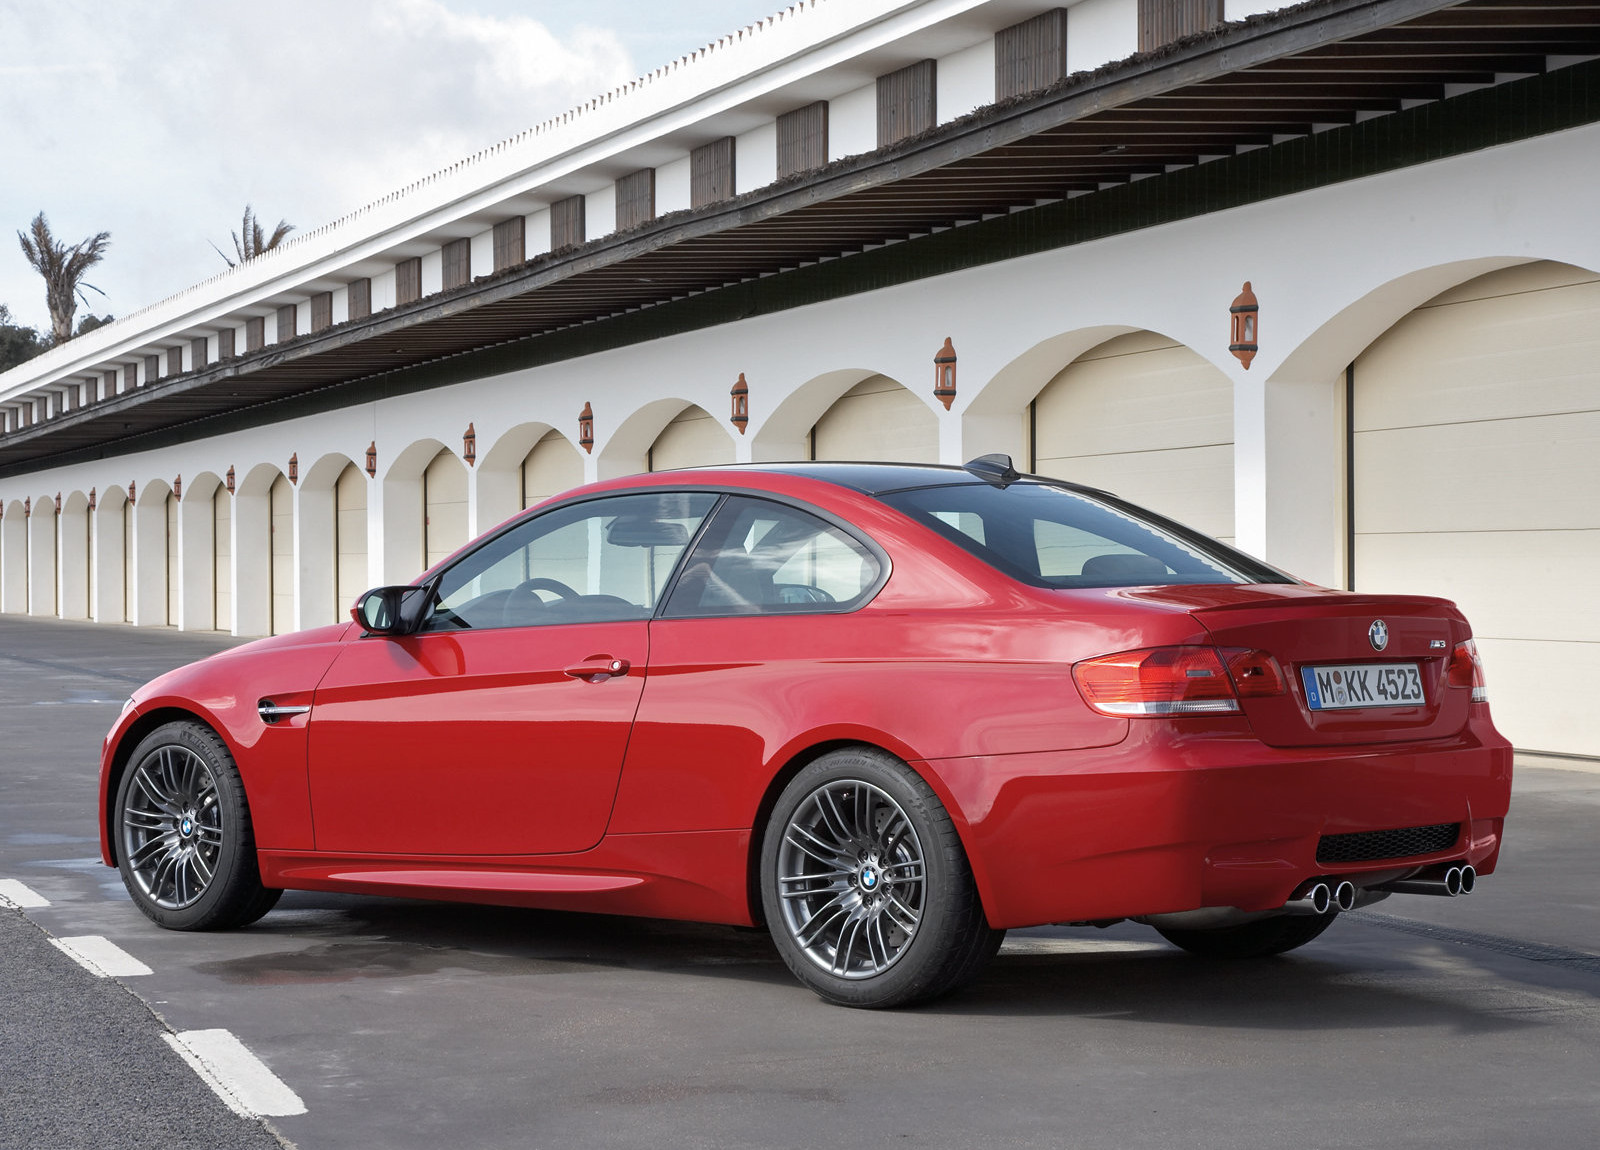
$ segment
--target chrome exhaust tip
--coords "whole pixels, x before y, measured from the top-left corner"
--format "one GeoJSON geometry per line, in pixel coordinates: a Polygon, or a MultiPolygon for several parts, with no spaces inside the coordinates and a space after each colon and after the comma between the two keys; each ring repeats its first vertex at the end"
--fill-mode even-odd
{"type": "Polygon", "coordinates": [[[1454,897],[1463,894],[1463,883],[1462,868],[1453,866],[1446,870],[1444,877],[1444,886],[1447,896],[1454,897]]]}
{"type": "Polygon", "coordinates": [[[1475,868],[1469,864],[1464,864],[1460,869],[1460,894],[1465,895],[1471,894],[1475,888],[1476,876],[1475,868]]]}
{"type": "Polygon", "coordinates": [[[1332,897],[1334,906],[1341,912],[1350,911],[1355,907],[1358,893],[1354,883],[1348,880],[1342,880],[1333,888],[1332,897]]]}
{"type": "Polygon", "coordinates": [[[1284,904],[1284,911],[1293,914],[1326,914],[1333,907],[1334,893],[1326,881],[1318,880],[1310,885],[1300,897],[1291,899],[1284,904]]]}

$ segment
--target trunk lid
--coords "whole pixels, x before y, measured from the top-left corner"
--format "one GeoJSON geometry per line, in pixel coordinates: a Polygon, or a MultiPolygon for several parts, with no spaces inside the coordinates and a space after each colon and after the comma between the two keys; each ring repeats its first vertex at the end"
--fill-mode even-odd
{"type": "Polygon", "coordinates": [[[1447,737],[1464,728],[1469,716],[1470,691],[1447,685],[1447,671],[1455,645],[1470,638],[1470,628],[1451,602],[1433,597],[1350,593],[1303,585],[1213,585],[1133,589],[1126,596],[1188,610],[1219,647],[1259,649],[1275,657],[1284,673],[1286,690],[1280,695],[1240,698],[1241,708],[1262,742],[1281,747],[1399,742],[1447,737]],[[1382,695],[1388,686],[1409,681],[1409,667],[1416,668],[1422,701],[1383,706],[1382,695]]]}

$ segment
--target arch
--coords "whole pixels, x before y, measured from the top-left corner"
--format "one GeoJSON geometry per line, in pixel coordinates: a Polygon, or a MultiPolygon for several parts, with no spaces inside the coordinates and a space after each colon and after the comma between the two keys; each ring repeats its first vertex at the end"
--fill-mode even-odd
{"type": "Polygon", "coordinates": [[[467,467],[458,455],[449,449],[441,449],[422,471],[424,520],[423,525],[423,567],[428,570],[466,544],[470,537],[469,506],[469,476],[467,467]]]}
{"type": "Polygon", "coordinates": [[[23,500],[15,499],[4,506],[4,512],[0,519],[0,611],[7,613],[26,613],[28,606],[28,523],[23,500]]]}
{"type": "Polygon", "coordinates": [[[1523,263],[1533,262],[1534,256],[1484,257],[1449,262],[1421,268],[1373,285],[1351,299],[1297,343],[1271,376],[1269,382],[1329,379],[1342,373],[1347,365],[1394,324],[1431,299],[1449,289],[1493,271],[1523,263]]]}
{"type": "Polygon", "coordinates": [[[824,413],[846,392],[876,373],[868,369],[843,369],[823,373],[803,383],[785,396],[755,430],[751,445],[752,459],[765,462],[811,459],[811,432],[824,413]]]}
{"type": "Polygon", "coordinates": [[[99,493],[93,514],[94,576],[92,588],[93,618],[98,622],[129,622],[131,617],[128,574],[131,566],[130,556],[131,536],[127,528],[131,519],[125,487],[112,486],[99,493]]]}
{"type": "Polygon", "coordinates": [[[940,459],[939,419],[931,407],[899,382],[883,374],[871,374],[838,396],[811,428],[809,456],[816,459],[853,460],[859,459],[936,464],[940,459]]]}
{"type": "Polygon", "coordinates": [[[231,540],[219,541],[215,500],[228,498],[222,479],[213,472],[202,472],[184,482],[182,498],[178,505],[179,589],[178,612],[175,621],[181,630],[213,630],[222,628],[218,608],[219,547],[231,547],[231,540]]]}
{"type": "Polygon", "coordinates": [[[1433,593],[1458,603],[1470,622],[1488,668],[1496,724],[1518,748],[1582,755],[1600,754],[1600,724],[1584,686],[1600,668],[1600,629],[1590,603],[1591,574],[1600,563],[1600,517],[1591,495],[1600,484],[1600,274],[1568,264],[1540,261],[1506,266],[1454,285],[1404,315],[1360,352],[1352,365],[1351,564],[1358,591],[1433,593]]]}
{"type": "Polygon", "coordinates": [[[346,454],[335,452],[323,455],[304,470],[299,486],[295,524],[298,557],[296,563],[300,592],[297,604],[298,626],[305,627],[345,621],[348,602],[367,587],[367,477],[346,454]],[[341,586],[345,581],[360,585],[346,599],[341,586]]]}
{"type": "Polygon", "coordinates": [[[268,489],[267,497],[269,506],[270,592],[271,607],[270,634],[283,634],[298,629],[297,611],[299,588],[295,527],[296,513],[296,494],[294,486],[285,475],[279,474],[268,489]]]}
{"type": "Polygon", "coordinates": [[[383,473],[380,486],[382,532],[381,575],[376,577],[383,583],[408,583],[425,569],[426,542],[424,534],[425,507],[423,473],[442,451],[450,450],[441,442],[430,437],[413,442],[401,451],[383,473]]]}
{"type": "MultiPolygon", "coordinates": [[[[261,463],[252,467],[237,484],[232,504],[232,526],[231,569],[234,634],[249,636],[273,634],[276,566],[273,543],[274,510],[272,492],[280,480],[287,482],[281,471],[273,464],[261,463]]],[[[292,562],[287,572],[292,581],[292,562]]]]}
{"type": "Polygon", "coordinates": [[[27,522],[27,583],[28,613],[33,615],[53,616],[57,614],[57,515],[53,496],[40,495],[31,500],[31,513],[27,522]]]}
{"type": "Polygon", "coordinates": [[[172,527],[168,503],[172,494],[170,486],[164,480],[149,480],[136,487],[131,516],[132,531],[130,599],[132,622],[139,626],[164,626],[173,621],[169,616],[169,586],[170,568],[169,533],[172,527]]]}
{"type": "Polygon", "coordinates": [[[552,430],[531,447],[519,465],[520,505],[526,508],[581,485],[584,478],[584,460],[578,448],[561,432],[552,430]]]}
{"type": "Polygon", "coordinates": [[[647,470],[654,471],[731,464],[736,462],[737,450],[733,437],[709,412],[696,404],[688,404],[662,428],[646,452],[647,470]]]}
{"type": "MultiPolygon", "coordinates": [[[[481,530],[500,523],[514,515],[526,505],[523,498],[523,463],[541,441],[553,434],[565,439],[548,422],[531,421],[516,425],[503,432],[481,453],[477,462],[476,492],[477,496],[476,522],[481,530]]],[[[579,484],[583,479],[580,459],[579,484]]],[[[573,443],[572,452],[578,450],[573,443]]]]}
{"type": "Polygon", "coordinates": [[[647,471],[649,450],[667,424],[690,405],[690,401],[675,397],[665,397],[642,404],[627,415],[601,446],[597,466],[599,479],[608,479],[641,473],[647,471]]]}
{"type": "Polygon", "coordinates": [[[1136,331],[1117,335],[1083,351],[1053,375],[1023,409],[1033,433],[1028,469],[1112,491],[1224,540],[1234,536],[1233,381],[1193,349],[1156,332],[1136,331]]]}
{"type": "MultiPolygon", "coordinates": [[[[1018,461],[1029,459],[1033,453],[1029,427],[1029,406],[1044,388],[1069,365],[1090,350],[1118,336],[1141,330],[1131,325],[1099,325],[1056,334],[1034,344],[1003,365],[989,380],[981,383],[961,412],[962,448],[965,458],[1001,451],[1018,461]]],[[[964,391],[969,381],[961,380],[964,391]]]]}
{"type": "Polygon", "coordinates": [[[87,619],[92,617],[93,555],[93,519],[89,512],[87,495],[81,491],[73,491],[64,496],[58,523],[59,550],[58,571],[58,603],[60,617],[67,619],[87,619]]]}

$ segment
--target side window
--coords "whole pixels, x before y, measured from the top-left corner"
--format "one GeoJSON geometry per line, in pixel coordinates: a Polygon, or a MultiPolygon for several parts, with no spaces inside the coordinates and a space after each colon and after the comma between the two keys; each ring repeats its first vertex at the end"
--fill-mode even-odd
{"type": "Polygon", "coordinates": [[[851,535],[814,515],[780,503],[745,497],[729,497],[688,560],[663,614],[670,618],[719,615],[836,612],[854,608],[877,587],[885,569],[877,556],[851,535]]]}
{"type": "Polygon", "coordinates": [[[707,493],[649,493],[597,499],[555,510],[526,521],[466,555],[442,574],[433,611],[422,630],[460,630],[649,618],[680,558],[718,497],[707,493]]]}

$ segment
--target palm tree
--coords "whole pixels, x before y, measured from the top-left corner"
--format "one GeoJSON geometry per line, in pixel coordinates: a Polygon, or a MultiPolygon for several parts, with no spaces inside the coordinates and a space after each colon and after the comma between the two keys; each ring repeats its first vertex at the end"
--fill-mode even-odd
{"type": "Polygon", "coordinates": [[[231,259],[219,248],[214,247],[230,267],[243,263],[279,246],[288,234],[296,228],[281,218],[269,238],[265,233],[251,206],[247,204],[244,210],[241,232],[231,233],[238,260],[231,259]]]}
{"type": "Polygon", "coordinates": [[[103,294],[98,288],[82,282],[82,278],[89,268],[100,262],[109,243],[109,232],[101,232],[69,247],[53,238],[45,214],[41,211],[32,221],[29,232],[18,232],[18,238],[26,258],[45,280],[47,306],[51,316],[54,342],[58,344],[73,338],[73,316],[79,299],[88,304],[84,288],[103,294]]]}

